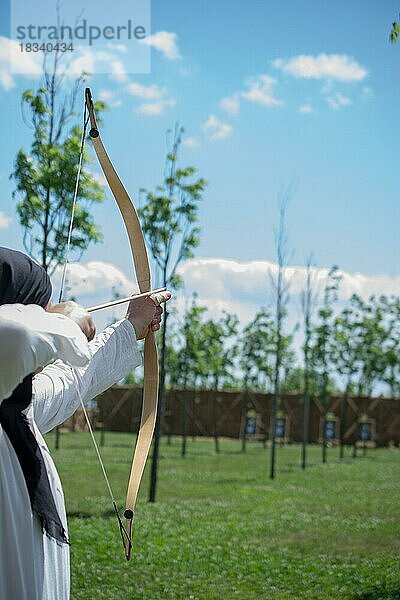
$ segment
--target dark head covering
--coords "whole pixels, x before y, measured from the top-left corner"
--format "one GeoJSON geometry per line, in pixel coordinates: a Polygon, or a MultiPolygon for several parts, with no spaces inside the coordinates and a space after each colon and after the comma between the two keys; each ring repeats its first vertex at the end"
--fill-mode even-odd
{"type": "MultiPolygon", "coordinates": [[[[28,407],[32,399],[32,384],[33,374],[30,374],[16,387],[11,396],[0,403],[0,423],[10,440],[19,461],[26,482],[32,509],[39,519],[45,532],[59,543],[68,543],[67,536],[59,516],[51,490],[46,468],[40,448],[23,411],[28,407]]],[[[45,308],[51,298],[52,288],[49,277],[44,269],[27,256],[20,252],[0,247],[0,305],[17,303],[26,305],[35,304],[45,308]]]]}
{"type": "Polygon", "coordinates": [[[50,280],[44,268],[40,266],[27,256],[20,252],[6,248],[0,247],[0,305],[18,303],[27,305],[30,304],[36,304],[45,309],[51,297],[52,292],[52,288],[50,280]]]}

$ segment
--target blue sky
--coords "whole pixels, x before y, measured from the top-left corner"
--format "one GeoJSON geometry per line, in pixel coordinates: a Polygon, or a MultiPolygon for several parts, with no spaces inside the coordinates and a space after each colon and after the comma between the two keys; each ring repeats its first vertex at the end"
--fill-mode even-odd
{"type": "MultiPolygon", "coordinates": [[[[400,95],[399,90],[400,45],[391,45],[388,40],[391,22],[398,18],[399,4],[393,1],[314,1],[174,0],[151,3],[152,63],[149,75],[96,74],[96,62],[89,82],[95,97],[104,97],[110,104],[102,136],[110,155],[133,198],[140,187],[153,188],[161,181],[165,151],[165,131],[178,120],[186,129],[186,142],[181,151],[182,164],[193,164],[209,182],[200,210],[201,244],[196,253],[199,258],[213,260],[204,278],[215,278],[215,264],[267,262],[275,259],[273,228],[277,221],[277,194],[292,182],[292,193],[288,211],[288,234],[293,253],[292,265],[302,266],[311,251],[318,267],[323,269],[335,264],[348,273],[366,275],[375,289],[378,275],[389,278],[391,291],[400,273],[399,228],[400,95]]],[[[1,243],[22,249],[20,228],[16,222],[9,177],[18,148],[29,148],[30,132],[21,121],[20,98],[22,90],[39,85],[35,74],[14,76],[11,83],[4,77],[4,52],[0,53],[0,120],[3,136],[0,152],[1,243]]],[[[109,262],[130,278],[130,259],[119,216],[111,199],[93,212],[105,235],[104,244],[90,248],[82,260],[109,262]]],[[[7,9],[2,1],[0,38],[4,49],[7,45],[7,9]]]]}

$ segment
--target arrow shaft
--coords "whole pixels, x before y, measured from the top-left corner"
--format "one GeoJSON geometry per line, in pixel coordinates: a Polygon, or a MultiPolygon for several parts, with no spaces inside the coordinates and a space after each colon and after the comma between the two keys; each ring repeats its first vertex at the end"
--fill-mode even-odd
{"type": "Polygon", "coordinates": [[[129,296],[105,303],[93,306],[85,309],[88,313],[92,312],[121,304],[137,299],[147,297],[154,294],[165,291],[167,289],[164,287],[160,288],[146,292],[129,296]]]}

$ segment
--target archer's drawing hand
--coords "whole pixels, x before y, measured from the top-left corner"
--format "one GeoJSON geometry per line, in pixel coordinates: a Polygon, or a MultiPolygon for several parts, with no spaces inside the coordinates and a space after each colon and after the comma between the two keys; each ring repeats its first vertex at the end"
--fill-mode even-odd
{"type": "Polygon", "coordinates": [[[163,310],[160,304],[169,301],[172,295],[169,291],[164,291],[145,298],[134,299],[130,302],[126,317],[132,324],[135,330],[137,339],[140,340],[145,338],[149,330],[154,331],[160,330],[161,317],[163,310]]]}
{"type": "Polygon", "coordinates": [[[85,335],[88,341],[90,341],[95,337],[96,329],[92,316],[85,309],[85,308],[73,301],[66,301],[57,304],[51,305],[47,309],[48,312],[59,313],[64,315],[73,320],[80,328],[85,335]]]}

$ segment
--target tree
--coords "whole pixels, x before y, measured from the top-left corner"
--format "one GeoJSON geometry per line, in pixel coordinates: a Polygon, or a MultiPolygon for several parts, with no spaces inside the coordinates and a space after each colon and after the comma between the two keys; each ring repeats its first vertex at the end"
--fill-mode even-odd
{"type": "Polygon", "coordinates": [[[385,324],[385,307],[373,296],[366,302],[362,300],[359,296],[355,295],[352,298],[352,303],[358,319],[357,356],[359,362],[357,388],[358,396],[364,396],[371,397],[376,383],[383,377],[386,367],[385,346],[387,342],[387,330],[385,324]]]}
{"type": "MultiPolygon", "coordinates": [[[[288,371],[286,377],[281,383],[281,392],[291,394],[301,394],[304,398],[304,383],[306,376],[305,369],[293,363],[288,371]]],[[[311,366],[310,365],[308,376],[308,388],[310,400],[318,396],[318,381],[316,375],[311,366]]],[[[288,361],[291,354],[295,360],[295,352],[288,354],[288,361]]],[[[333,388],[333,383],[330,379],[330,388],[333,388]]]]}
{"type": "Polygon", "coordinates": [[[239,318],[235,315],[224,312],[222,317],[218,320],[208,319],[203,326],[202,338],[204,339],[205,351],[205,360],[208,366],[201,379],[202,386],[208,389],[218,389],[224,385],[230,386],[234,379],[233,371],[235,366],[235,360],[238,356],[239,350],[236,340],[238,330],[239,318]]]}
{"type": "Polygon", "coordinates": [[[348,397],[350,392],[353,388],[356,375],[360,367],[359,352],[359,339],[361,322],[358,307],[358,297],[354,296],[350,299],[350,304],[343,309],[340,314],[335,317],[333,324],[333,348],[331,359],[336,371],[344,380],[344,392],[341,399],[340,422],[340,458],[344,458],[344,437],[346,425],[346,416],[348,397]]]}
{"type": "Polygon", "coordinates": [[[393,297],[389,298],[382,296],[379,300],[385,311],[385,325],[387,333],[386,341],[384,349],[385,355],[385,370],[383,376],[383,381],[388,385],[392,398],[400,397],[400,297],[393,297]]]}
{"type": "MultiPolygon", "coordinates": [[[[16,185],[13,197],[18,197],[17,211],[23,231],[23,243],[26,250],[33,257],[51,274],[57,266],[64,262],[66,242],[68,235],[81,144],[82,132],[81,128],[75,125],[68,129],[70,123],[75,116],[75,105],[77,93],[81,86],[84,76],[77,79],[69,95],[63,92],[63,75],[59,73],[59,55],[56,51],[51,71],[44,65],[44,84],[35,92],[27,89],[22,96],[22,105],[30,111],[29,123],[33,130],[33,140],[29,153],[22,149],[17,154],[12,175],[16,185]]],[[[78,191],[78,198],[70,249],[83,253],[91,243],[100,241],[102,236],[89,211],[91,204],[103,200],[103,189],[86,168],[89,161],[88,155],[84,151],[82,161],[82,168],[78,191]]],[[[97,103],[96,110],[106,109],[104,103],[97,103]]]]}
{"type": "MultiPolygon", "coordinates": [[[[213,389],[216,396],[218,390],[223,383],[233,381],[233,374],[234,362],[238,352],[237,344],[231,341],[233,336],[237,334],[238,318],[234,315],[224,314],[222,318],[217,321],[211,319],[203,320],[208,308],[199,306],[196,302],[197,295],[193,294],[191,306],[185,311],[183,322],[170,329],[168,337],[167,362],[168,382],[171,387],[182,389],[184,398],[182,432],[182,456],[186,455],[186,436],[188,409],[188,389],[213,389]]],[[[219,452],[216,424],[217,417],[216,409],[214,405],[214,434],[216,451],[219,452]]]]}
{"type": "MultiPolygon", "coordinates": [[[[249,396],[249,390],[253,389],[266,391],[272,382],[273,372],[274,344],[275,337],[274,332],[274,323],[270,313],[265,308],[261,308],[256,314],[254,318],[243,330],[239,346],[239,351],[240,355],[239,364],[242,373],[243,403],[243,411],[246,415],[249,396]]],[[[243,431],[242,444],[242,451],[246,451],[246,438],[245,431],[243,431]]]]}
{"type": "Polygon", "coordinates": [[[229,381],[232,376],[232,371],[238,352],[238,348],[237,344],[230,344],[229,341],[232,337],[237,335],[239,321],[236,315],[230,315],[225,313],[219,321],[215,321],[210,319],[205,322],[203,328],[202,337],[205,347],[205,365],[206,367],[203,379],[203,383],[208,384],[214,391],[213,414],[213,431],[216,453],[219,453],[218,424],[218,391],[222,381],[229,381]]]}
{"type": "Polygon", "coordinates": [[[392,25],[392,27],[389,38],[392,43],[396,43],[398,41],[400,34],[400,26],[397,22],[393,22],[392,25]]]}
{"type": "MultiPolygon", "coordinates": [[[[198,204],[201,199],[207,183],[203,178],[195,178],[196,172],[195,167],[177,168],[178,154],[184,130],[176,124],[173,132],[169,150],[166,157],[164,181],[154,192],[142,189],[141,194],[142,204],[139,213],[143,221],[143,230],[149,245],[152,255],[157,266],[161,286],[177,289],[182,282],[177,273],[177,268],[181,261],[192,257],[194,248],[199,244],[199,229],[196,225],[197,220],[198,204]]],[[[163,415],[163,404],[165,381],[166,337],[168,318],[168,310],[166,306],[164,313],[163,325],[161,334],[160,381],[157,418],[155,428],[149,498],[150,502],[154,502],[156,497],[157,475],[159,448],[163,415]]]]}
{"type": "Polygon", "coordinates": [[[204,346],[202,333],[203,329],[202,317],[207,309],[196,304],[196,294],[192,298],[192,303],[189,309],[185,312],[182,329],[183,346],[180,351],[176,364],[178,371],[181,375],[181,384],[183,391],[182,435],[182,439],[181,454],[183,458],[186,454],[187,440],[188,393],[188,387],[196,388],[197,378],[204,374],[205,368],[204,346]]]}
{"type": "Polygon", "coordinates": [[[243,387],[246,392],[250,389],[266,391],[271,388],[273,379],[273,365],[275,345],[275,338],[274,323],[270,313],[266,308],[261,308],[256,314],[254,318],[243,330],[240,346],[240,367],[243,374],[243,387]]]}
{"type": "Polygon", "coordinates": [[[303,348],[304,366],[303,389],[303,432],[302,455],[301,465],[304,470],[306,466],[306,451],[309,439],[310,398],[311,360],[311,335],[312,325],[311,321],[313,308],[315,303],[315,293],[313,290],[312,265],[312,257],[310,256],[306,265],[306,286],[301,297],[301,301],[304,323],[304,341],[303,348]]]}
{"type": "Polygon", "coordinates": [[[279,199],[279,221],[277,230],[275,234],[275,242],[277,257],[278,268],[275,279],[271,276],[271,284],[275,302],[275,355],[274,378],[274,393],[272,417],[272,439],[270,469],[270,478],[273,479],[275,475],[276,441],[276,423],[278,411],[281,403],[280,390],[281,378],[281,370],[283,366],[283,362],[285,342],[283,331],[284,321],[287,315],[287,306],[289,299],[289,290],[290,284],[285,278],[287,265],[289,260],[288,251],[288,241],[286,233],[286,223],[285,225],[287,207],[290,194],[290,188],[281,193],[279,199]]]}
{"type": "Polygon", "coordinates": [[[324,290],[323,303],[322,307],[318,310],[319,322],[312,330],[312,341],[311,352],[313,369],[315,370],[319,380],[320,396],[322,400],[323,408],[322,456],[322,460],[325,464],[327,457],[326,451],[327,445],[326,430],[330,375],[332,350],[333,316],[333,306],[337,299],[337,295],[341,279],[337,266],[333,266],[328,274],[327,281],[324,290]]]}
{"type": "MultiPolygon", "coordinates": [[[[33,139],[30,152],[21,149],[17,154],[14,165],[14,170],[10,177],[15,181],[16,188],[13,193],[13,198],[21,198],[17,203],[17,212],[23,231],[23,244],[27,252],[51,275],[58,266],[64,263],[71,218],[80,152],[82,151],[82,165],[77,194],[77,203],[75,211],[74,228],[71,232],[70,249],[78,251],[80,256],[91,243],[100,241],[102,236],[88,209],[93,202],[100,202],[103,198],[103,190],[86,168],[89,159],[83,148],[83,132],[77,125],[66,131],[75,114],[74,108],[77,94],[85,77],[85,73],[76,80],[70,94],[63,93],[62,86],[65,73],[60,73],[60,53],[56,50],[51,68],[47,68],[46,56],[44,62],[43,85],[35,92],[27,89],[22,96],[22,107],[30,111],[30,119],[23,118],[33,128],[33,139]]],[[[56,449],[59,449],[59,428],[56,426],[56,449]]],[[[106,109],[104,103],[99,103],[96,108],[100,110],[106,109]]]]}

